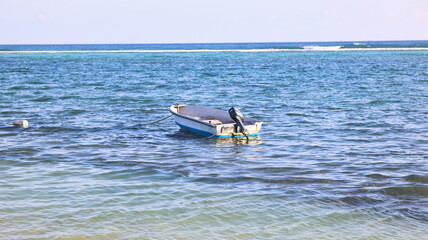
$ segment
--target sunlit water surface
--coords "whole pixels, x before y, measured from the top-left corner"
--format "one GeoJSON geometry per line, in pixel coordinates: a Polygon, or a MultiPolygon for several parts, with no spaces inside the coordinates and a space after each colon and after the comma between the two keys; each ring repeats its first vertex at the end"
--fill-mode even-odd
{"type": "Polygon", "coordinates": [[[94,53],[0,53],[0,235],[2,239],[255,239],[428,239],[428,51],[377,51],[325,52],[304,52],[284,52],[94,53]],[[246,116],[273,122],[264,124],[259,137],[249,142],[203,138],[179,129],[171,118],[154,125],[143,125],[169,115],[167,108],[174,103],[202,105],[225,110],[234,105],[246,116]],[[26,118],[31,126],[27,129],[11,127],[12,121],[26,118]]]}

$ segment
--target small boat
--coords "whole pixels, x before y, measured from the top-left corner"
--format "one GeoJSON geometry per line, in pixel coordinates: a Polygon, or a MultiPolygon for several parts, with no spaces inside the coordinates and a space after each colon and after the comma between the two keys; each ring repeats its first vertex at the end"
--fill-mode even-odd
{"type": "Polygon", "coordinates": [[[259,121],[251,118],[244,118],[238,109],[233,107],[228,111],[224,111],[207,107],[175,104],[170,107],[170,112],[174,115],[177,125],[184,129],[203,136],[211,138],[215,137],[221,138],[246,137],[248,141],[250,137],[258,136],[263,121],[259,121]]]}

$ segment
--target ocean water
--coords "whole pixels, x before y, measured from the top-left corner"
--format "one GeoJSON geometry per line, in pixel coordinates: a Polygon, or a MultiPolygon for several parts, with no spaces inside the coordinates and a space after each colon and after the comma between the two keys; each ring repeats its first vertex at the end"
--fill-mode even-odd
{"type": "Polygon", "coordinates": [[[428,41],[408,41],[402,42],[269,43],[199,44],[57,45],[0,45],[0,239],[428,239],[428,41]],[[170,115],[167,108],[174,103],[201,105],[226,110],[235,105],[245,116],[272,122],[264,124],[259,137],[250,141],[207,139],[179,129],[171,117],[158,124],[144,125],[170,115]],[[27,118],[30,128],[12,128],[12,121],[27,118]]]}

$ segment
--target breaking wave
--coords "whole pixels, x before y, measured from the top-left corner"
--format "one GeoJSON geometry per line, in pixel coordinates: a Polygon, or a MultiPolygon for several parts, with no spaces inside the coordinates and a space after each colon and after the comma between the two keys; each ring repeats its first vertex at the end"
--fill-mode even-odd
{"type": "Polygon", "coordinates": [[[10,50],[0,51],[0,53],[66,53],[184,53],[225,52],[253,53],[268,52],[304,52],[323,51],[327,52],[334,51],[428,51],[428,47],[419,47],[397,48],[344,48],[341,46],[305,46],[302,48],[297,49],[295,48],[277,48],[255,49],[193,49],[159,50],[37,50],[31,51],[23,50],[10,50]]]}
{"type": "Polygon", "coordinates": [[[309,51],[338,51],[343,47],[341,46],[304,46],[303,49],[309,51]]]}

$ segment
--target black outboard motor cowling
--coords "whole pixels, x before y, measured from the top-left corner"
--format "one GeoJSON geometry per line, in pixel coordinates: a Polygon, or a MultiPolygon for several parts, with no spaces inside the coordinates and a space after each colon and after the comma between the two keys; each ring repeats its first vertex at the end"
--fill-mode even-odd
{"type": "Polygon", "coordinates": [[[240,128],[240,132],[244,133],[248,132],[247,131],[244,125],[244,118],[242,114],[237,108],[233,107],[228,110],[230,116],[236,123],[240,128]]]}

